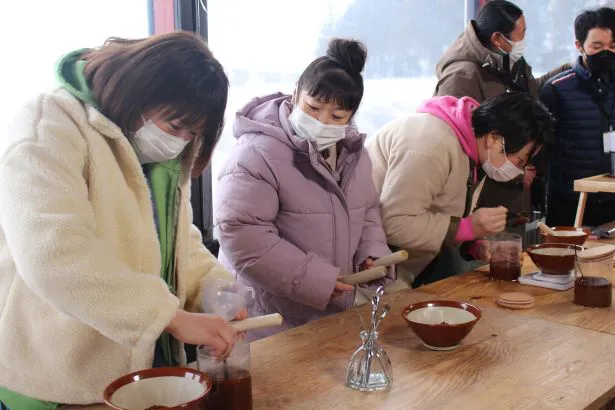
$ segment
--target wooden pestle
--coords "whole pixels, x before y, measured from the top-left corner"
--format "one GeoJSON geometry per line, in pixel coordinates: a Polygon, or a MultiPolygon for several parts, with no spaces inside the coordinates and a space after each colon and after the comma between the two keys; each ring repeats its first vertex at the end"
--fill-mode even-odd
{"type": "Polygon", "coordinates": [[[542,222],[538,222],[537,226],[543,234],[552,236],[556,236],[557,235],[555,231],[542,222]]]}
{"type": "Polygon", "coordinates": [[[282,316],[277,313],[272,314],[250,318],[240,321],[232,322],[230,323],[233,328],[238,331],[245,331],[269,327],[279,326],[282,324],[283,320],[282,316]]]}

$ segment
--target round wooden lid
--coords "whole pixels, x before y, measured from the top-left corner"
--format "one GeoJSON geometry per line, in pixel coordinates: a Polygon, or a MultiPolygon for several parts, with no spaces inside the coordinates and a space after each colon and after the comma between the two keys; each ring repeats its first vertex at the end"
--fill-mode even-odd
{"type": "Polygon", "coordinates": [[[520,304],[518,303],[509,303],[502,301],[498,299],[496,302],[498,306],[511,309],[529,309],[535,306],[535,302],[527,303],[520,304]]]}
{"type": "Polygon", "coordinates": [[[499,295],[496,302],[503,302],[509,304],[521,305],[526,304],[530,304],[535,302],[535,298],[528,294],[523,292],[506,292],[499,295]]]}
{"type": "Polygon", "coordinates": [[[578,259],[583,260],[589,260],[600,259],[609,255],[615,254],[615,245],[604,244],[600,246],[589,248],[582,251],[577,254],[578,259]]]}

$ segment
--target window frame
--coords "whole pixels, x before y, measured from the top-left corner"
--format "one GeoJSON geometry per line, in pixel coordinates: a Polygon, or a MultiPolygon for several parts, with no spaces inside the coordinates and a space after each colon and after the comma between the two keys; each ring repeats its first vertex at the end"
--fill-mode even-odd
{"type": "MultiPolygon", "coordinates": [[[[193,32],[208,40],[207,0],[148,0],[150,11],[150,26],[151,34],[159,34],[179,30],[193,32]]],[[[214,246],[213,231],[212,179],[211,167],[208,167],[200,176],[192,181],[191,190],[191,203],[193,210],[193,223],[201,232],[203,236],[203,241],[206,246],[214,246]]]]}

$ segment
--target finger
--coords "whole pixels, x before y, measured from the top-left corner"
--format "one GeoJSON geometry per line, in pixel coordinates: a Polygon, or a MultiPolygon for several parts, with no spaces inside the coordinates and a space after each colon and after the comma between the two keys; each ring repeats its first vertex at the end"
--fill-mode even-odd
{"type": "Polygon", "coordinates": [[[235,345],[236,340],[233,340],[232,343],[228,344],[227,346],[227,350],[225,352],[225,357],[231,356],[230,355],[235,345]]]}
{"type": "Polygon", "coordinates": [[[245,320],[248,316],[248,314],[247,309],[243,309],[239,311],[235,317],[234,320],[245,320]]]}
{"type": "Polygon", "coordinates": [[[506,219],[505,217],[503,218],[497,218],[494,220],[490,221],[490,222],[489,226],[494,229],[498,229],[506,226],[506,219]]]}
{"type": "Polygon", "coordinates": [[[225,347],[223,353],[222,353],[224,357],[228,357],[230,354],[235,344],[236,340],[236,336],[237,332],[234,332],[231,340],[228,340],[225,336],[221,335],[219,335],[219,337],[222,341],[223,342],[225,347]]]}
{"type": "Polygon", "coordinates": [[[351,285],[345,284],[340,282],[336,282],[335,289],[336,290],[342,292],[350,291],[354,289],[355,288],[351,285]]]}
{"type": "Polygon", "coordinates": [[[486,219],[486,222],[489,223],[493,223],[501,221],[506,221],[507,217],[507,213],[493,213],[495,214],[488,215],[486,219]]]}
{"type": "Polygon", "coordinates": [[[227,358],[230,355],[232,348],[225,340],[220,337],[217,337],[217,340],[224,346],[220,351],[219,356],[218,354],[218,359],[223,360],[227,358]]]}
{"type": "Polygon", "coordinates": [[[234,328],[227,323],[225,323],[222,327],[218,328],[218,336],[222,338],[227,344],[233,344],[235,341],[237,332],[234,329],[234,328]]]}
{"type": "Polygon", "coordinates": [[[226,348],[226,345],[222,338],[216,337],[214,337],[209,340],[207,345],[212,349],[210,354],[214,357],[218,358],[222,356],[226,348]]]}

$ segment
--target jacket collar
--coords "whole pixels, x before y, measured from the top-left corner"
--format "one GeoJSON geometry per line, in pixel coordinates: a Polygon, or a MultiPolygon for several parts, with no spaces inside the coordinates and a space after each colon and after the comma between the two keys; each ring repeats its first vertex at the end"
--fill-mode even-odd
{"type": "Polygon", "coordinates": [[[112,139],[125,138],[125,137],[121,129],[115,123],[110,120],[99,111],[90,104],[84,104],[86,111],[87,119],[90,125],[104,136],[104,137],[112,139]]]}
{"type": "Polygon", "coordinates": [[[594,77],[588,69],[584,66],[583,61],[583,56],[579,56],[575,62],[573,66],[573,71],[583,80],[588,81],[592,78],[594,78],[594,77]]]}
{"type": "Polygon", "coordinates": [[[491,50],[483,45],[477,35],[476,23],[473,19],[468,25],[463,35],[464,39],[462,41],[468,45],[468,55],[473,55],[476,60],[482,67],[491,69],[497,71],[506,71],[504,65],[504,56],[497,52],[491,50]]]}
{"type": "MultiPolygon", "coordinates": [[[[583,57],[579,56],[575,62],[573,66],[573,71],[583,80],[587,81],[591,80],[594,81],[598,79],[599,77],[593,74],[587,69],[583,63],[583,57]]],[[[615,83],[615,69],[612,69],[611,72],[612,83],[615,83]]]]}

